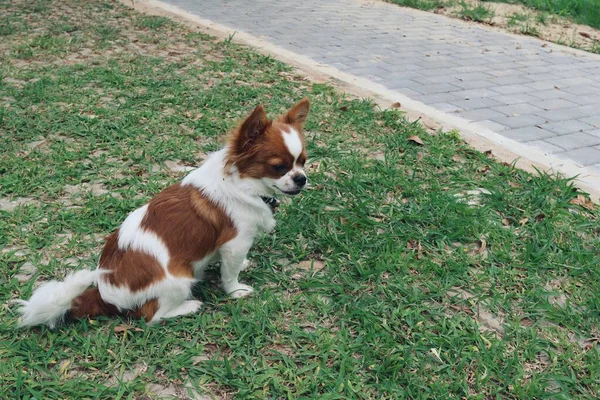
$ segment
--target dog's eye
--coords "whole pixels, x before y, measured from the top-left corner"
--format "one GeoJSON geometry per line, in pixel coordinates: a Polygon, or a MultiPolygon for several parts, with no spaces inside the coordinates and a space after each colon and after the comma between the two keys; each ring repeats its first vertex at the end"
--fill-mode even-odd
{"type": "Polygon", "coordinates": [[[300,159],[299,162],[302,167],[304,167],[305,163],[306,163],[306,159],[300,159]]]}
{"type": "Polygon", "coordinates": [[[272,167],[275,172],[279,174],[282,174],[286,172],[287,170],[287,166],[284,164],[277,164],[272,167]]]}

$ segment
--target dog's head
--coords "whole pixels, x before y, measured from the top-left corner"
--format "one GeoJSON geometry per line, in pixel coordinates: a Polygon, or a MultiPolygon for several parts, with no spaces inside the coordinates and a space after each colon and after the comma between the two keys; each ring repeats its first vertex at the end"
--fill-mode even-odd
{"type": "Polygon", "coordinates": [[[296,195],[304,188],[307,182],[307,178],[303,167],[307,157],[303,132],[303,125],[308,115],[310,106],[308,98],[304,98],[283,115],[272,121],[268,119],[264,109],[260,104],[231,135],[227,164],[235,166],[241,178],[253,179],[263,187],[265,194],[275,194],[279,192],[290,195],[296,195]]]}

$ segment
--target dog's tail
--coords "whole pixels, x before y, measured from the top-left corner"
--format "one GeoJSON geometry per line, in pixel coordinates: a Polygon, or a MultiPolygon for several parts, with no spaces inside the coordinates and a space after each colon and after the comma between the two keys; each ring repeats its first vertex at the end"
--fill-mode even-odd
{"type": "Polygon", "coordinates": [[[119,311],[115,307],[104,302],[97,287],[88,288],[92,285],[97,283],[99,277],[104,271],[81,270],[70,274],[62,282],[52,281],[45,283],[36,289],[29,300],[19,300],[15,301],[22,306],[18,311],[22,316],[20,327],[40,325],[46,325],[50,328],[54,328],[64,321],[66,315],[70,314],[77,319],[88,315],[111,314],[119,311]]]}

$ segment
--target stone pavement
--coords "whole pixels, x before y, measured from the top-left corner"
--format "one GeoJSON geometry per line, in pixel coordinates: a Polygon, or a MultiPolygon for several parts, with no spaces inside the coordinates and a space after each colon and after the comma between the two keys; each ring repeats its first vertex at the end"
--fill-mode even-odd
{"type": "Polygon", "coordinates": [[[339,69],[343,72],[368,79],[441,111],[478,123],[505,137],[536,147],[546,153],[571,160],[582,166],[590,166],[593,171],[600,172],[600,56],[547,44],[535,38],[517,36],[433,14],[403,8],[377,0],[316,0],[294,1],[262,0],[161,0],[201,17],[246,33],[257,36],[285,49],[339,69]]]}

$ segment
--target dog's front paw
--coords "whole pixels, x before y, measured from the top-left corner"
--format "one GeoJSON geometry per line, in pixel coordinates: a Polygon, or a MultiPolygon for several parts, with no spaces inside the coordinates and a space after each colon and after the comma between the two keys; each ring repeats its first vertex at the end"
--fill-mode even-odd
{"type": "Polygon", "coordinates": [[[251,294],[254,290],[251,286],[239,283],[237,285],[227,288],[226,292],[233,298],[239,298],[247,296],[251,294]]]}

